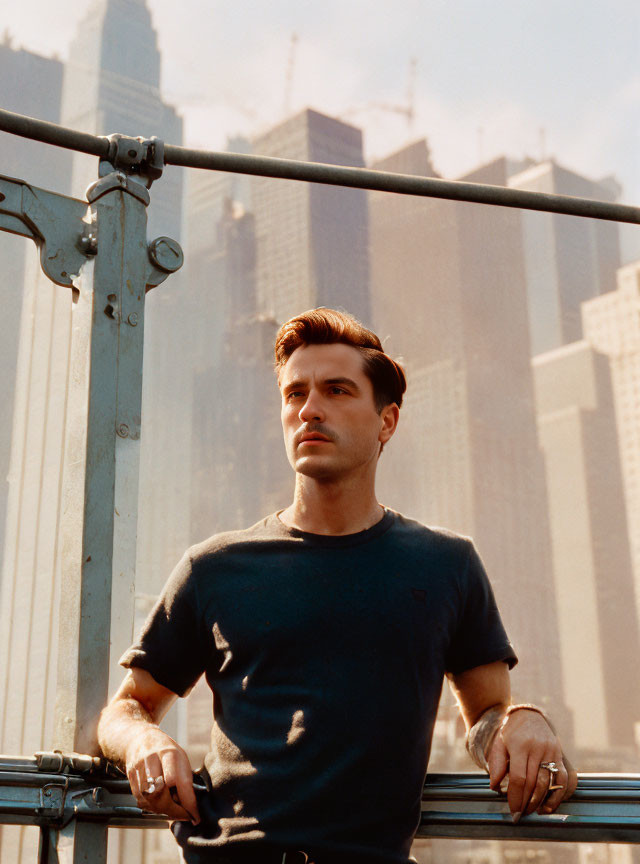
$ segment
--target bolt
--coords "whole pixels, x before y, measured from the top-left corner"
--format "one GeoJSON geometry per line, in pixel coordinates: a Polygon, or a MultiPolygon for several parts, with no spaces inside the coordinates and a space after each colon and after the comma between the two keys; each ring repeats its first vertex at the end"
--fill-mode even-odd
{"type": "Polygon", "coordinates": [[[133,327],[137,326],[138,321],[138,317],[136,313],[134,312],[128,315],[128,323],[133,327]]]}
{"type": "Polygon", "coordinates": [[[182,265],[184,259],[182,249],[178,243],[170,238],[166,237],[160,237],[153,240],[149,247],[149,255],[153,264],[163,271],[169,273],[177,271],[182,265]]]}
{"type": "Polygon", "coordinates": [[[97,235],[93,232],[81,235],[79,245],[82,252],[87,255],[93,255],[97,254],[97,235]]]}
{"type": "Polygon", "coordinates": [[[117,428],[117,434],[123,438],[127,438],[129,434],[129,428],[127,424],[121,423],[117,428]]]}
{"type": "Polygon", "coordinates": [[[130,149],[128,152],[129,157],[133,159],[134,158],[136,158],[138,154],[136,149],[130,149]]]}

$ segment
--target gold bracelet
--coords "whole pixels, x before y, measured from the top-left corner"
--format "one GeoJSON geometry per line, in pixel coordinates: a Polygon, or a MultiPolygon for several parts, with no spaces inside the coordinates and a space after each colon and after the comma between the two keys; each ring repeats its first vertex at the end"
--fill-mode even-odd
{"type": "Polygon", "coordinates": [[[466,738],[466,749],[477,766],[488,772],[487,755],[496,736],[502,727],[505,717],[505,709],[501,706],[493,706],[484,712],[468,732],[466,738]]]}

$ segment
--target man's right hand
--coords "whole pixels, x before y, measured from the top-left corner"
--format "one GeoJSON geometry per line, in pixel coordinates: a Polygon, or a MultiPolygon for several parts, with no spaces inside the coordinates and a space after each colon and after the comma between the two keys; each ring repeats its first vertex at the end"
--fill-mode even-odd
{"type": "Polygon", "coordinates": [[[133,794],[141,808],[166,815],[173,820],[189,820],[198,825],[200,819],[193,784],[193,773],[187,754],[171,737],[159,728],[158,723],[178,697],[173,692],[157,682],[148,671],[133,667],[128,672],[119,689],[102,713],[98,728],[99,743],[104,756],[125,768],[133,794]]]}
{"type": "Polygon", "coordinates": [[[131,741],[126,752],[126,771],[133,795],[142,809],[164,814],[174,820],[189,820],[196,826],[200,820],[193,784],[193,773],[187,754],[171,737],[158,728],[151,727],[141,730],[131,741]]]}

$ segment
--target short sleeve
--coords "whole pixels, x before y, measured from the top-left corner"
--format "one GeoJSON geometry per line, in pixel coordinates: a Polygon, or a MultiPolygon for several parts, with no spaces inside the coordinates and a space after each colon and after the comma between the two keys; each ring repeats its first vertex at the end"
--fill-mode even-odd
{"type": "Polygon", "coordinates": [[[502,660],[508,663],[510,669],[517,663],[517,657],[508,638],[499,613],[490,583],[481,560],[473,544],[469,540],[469,552],[467,564],[461,584],[461,606],[456,627],[446,656],[446,671],[452,674],[458,674],[468,669],[502,660]]]}
{"type": "Polygon", "coordinates": [[[201,618],[198,607],[195,582],[192,572],[191,557],[187,551],[171,574],[158,600],[149,615],[136,641],[120,658],[119,663],[126,668],[140,668],[149,672],[158,683],[180,696],[185,696],[196,682],[204,670],[205,654],[201,636],[201,618]]]}

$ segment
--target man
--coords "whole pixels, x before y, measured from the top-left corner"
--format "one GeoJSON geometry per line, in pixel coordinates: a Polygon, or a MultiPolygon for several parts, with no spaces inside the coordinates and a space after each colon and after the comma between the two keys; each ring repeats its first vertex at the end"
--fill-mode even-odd
{"type": "Polygon", "coordinates": [[[167,814],[187,862],[358,864],[406,862],[419,818],[421,793],[443,677],[447,674],[469,731],[468,746],[476,761],[488,769],[495,789],[508,774],[508,801],[515,820],[537,809],[550,812],[576,788],[576,774],[564,764],[561,746],[541,711],[533,706],[511,706],[508,670],[517,660],[502,626],[488,581],[471,541],[450,533],[425,527],[379,505],[375,495],[375,473],[380,452],[395,433],[406,383],[401,367],[383,352],[379,339],[349,315],[319,308],[292,319],[281,328],[276,341],[276,366],[282,399],[282,424],[288,457],[297,476],[293,504],[249,529],[218,535],[188,551],[170,578],[137,643],[121,658],[128,675],[100,720],[99,735],[104,754],[125,767],[135,796],[142,807],[167,814]],[[208,790],[195,795],[191,765],[183,749],[156,725],[177,696],[185,696],[204,671],[214,695],[212,745],[202,775],[208,790]]]}

